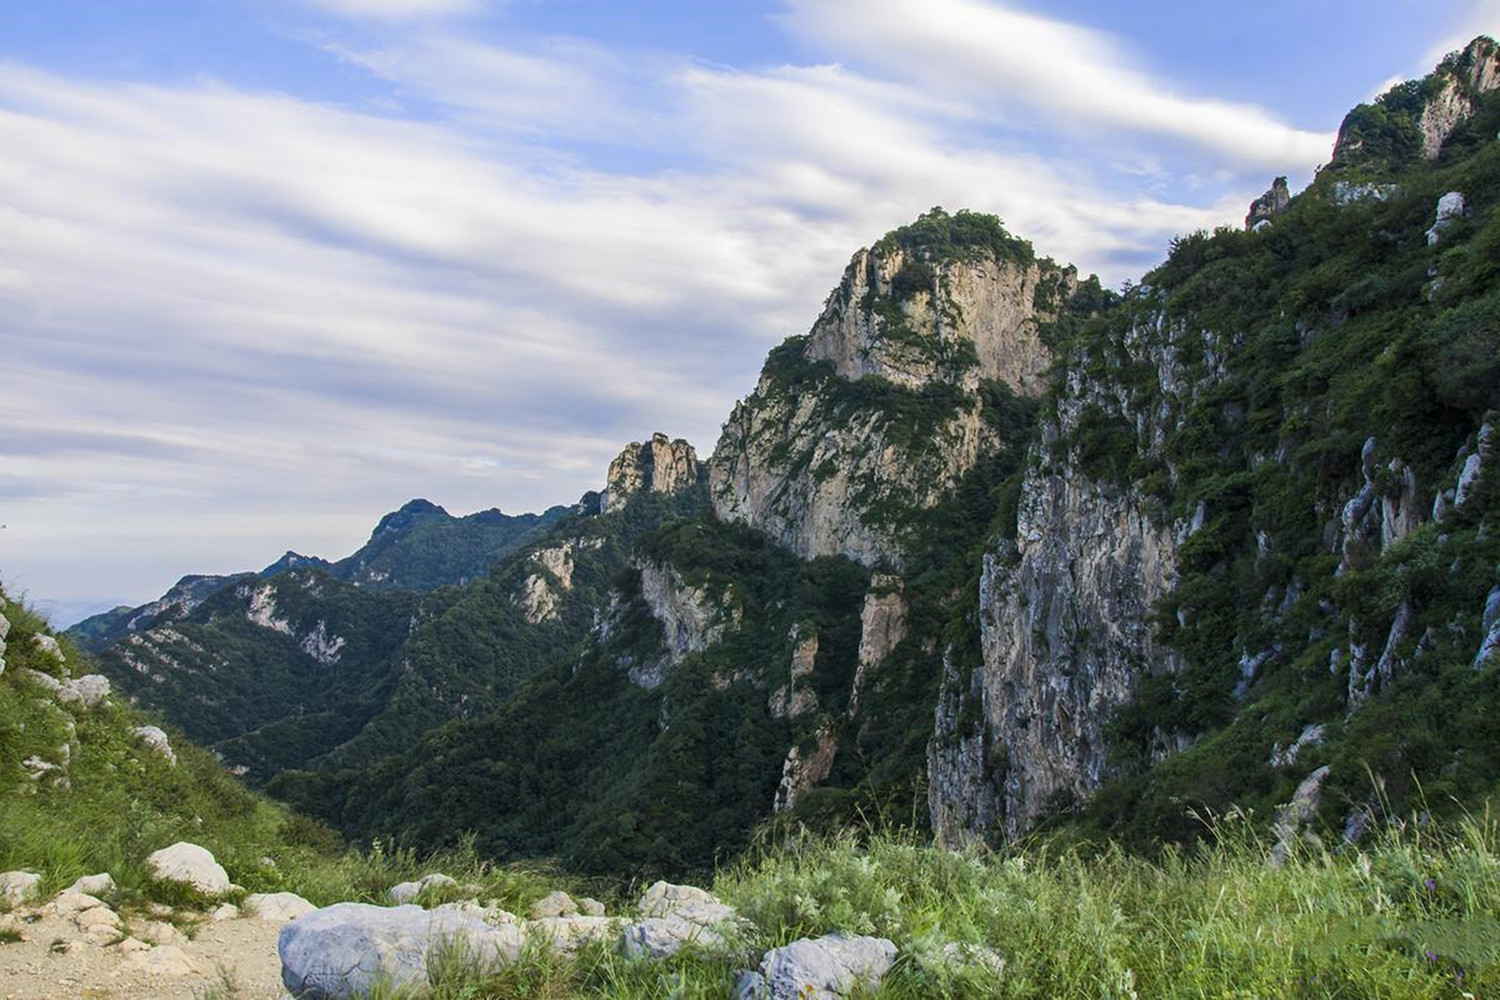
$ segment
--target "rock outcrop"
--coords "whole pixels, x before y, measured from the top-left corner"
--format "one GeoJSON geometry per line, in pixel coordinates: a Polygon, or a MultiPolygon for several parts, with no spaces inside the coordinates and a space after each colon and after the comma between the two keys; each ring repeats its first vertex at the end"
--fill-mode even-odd
{"type": "Polygon", "coordinates": [[[278,939],[284,985],[293,995],[308,1000],[349,1000],[369,994],[377,985],[398,990],[425,987],[429,981],[428,962],[437,954],[447,954],[482,967],[516,960],[523,946],[522,930],[512,925],[491,926],[479,918],[452,910],[426,910],[409,905],[388,908],[344,902],[306,915],[285,925],[278,939]]]}
{"type": "Polygon", "coordinates": [[[1041,331],[1078,289],[1076,271],[1036,258],[1028,244],[1009,236],[994,220],[962,213],[952,218],[939,211],[857,253],[807,337],[791,339],[773,352],[753,393],[734,407],[708,468],[711,497],[718,517],[755,526],[804,558],[840,554],[868,565],[901,565],[901,539],[915,517],[942,501],[996,441],[982,414],[981,386],[1002,385],[1017,396],[1038,396],[1052,356],[1041,331]],[[933,242],[932,228],[956,242],[933,242]]]}
{"type": "Polygon", "coordinates": [[[856,989],[873,993],[894,963],[897,955],[897,946],[888,939],[868,936],[854,936],[835,933],[812,939],[801,939],[766,953],[757,972],[742,979],[735,996],[749,1000],[838,1000],[853,994],[856,989]]]}
{"type": "Polygon", "coordinates": [[[1274,181],[1271,188],[1252,203],[1245,221],[1245,229],[1254,231],[1270,224],[1273,217],[1286,209],[1291,199],[1286,176],[1278,176],[1274,181]]]}
{"type": "Polygon", "coordinates": [[[644,443],[636,442],[629,445],[611,462],[608,470],[606,487],[600,496],[600,513],[618,511],[633,496],[641,493],[674,494],[696,487],[700,478],[701,467],[694,448],[683,439],[672,440],[660,432],[644,443]]]}
{"type": "MultiPolygon", "coordinates": [[[[1110,713],[1133,698],[1136,685],[1147,672],[1175,670],[1176,656],[1157,642],[1150,623],[1153,606],[1175,586],[1178,534],[1189,528],[1166,523],[1157,504],[1132,486],[1096,477],[1078,449],[1079,428],[1086,421],[1113,421],[1128,432],[1132,447],[1159,448],[1165,429],[1157,420],[1170,414],[1136,415],[1119,387],[1090,378],[1080,358],[1064,374],[1064,390],[1053,414],[1044,418],[1036,450],[1021,487],[1016,537],[985,556],[979,596],[983,664],[966,670],[948,661],[928,754],[929,808],[939,838],[954,844],[976,837],[993,840],[1016,837],[1051,807],[1087,798],[1104,781],[1109,754],[1104,732],[1110,713]]],[[[1157,337],[1166,319],[1136,327],[1123,346],[1133,362],[1150,367],[1168,396],[1190,391],[1171,349],[1157,337]]]]}
{"type": "Polygon", "coordinates": [[[707,586],[687,584],[675,568],[639,558],[632,565],[639,571],[642,597],[651,614],[662,625],[664,652],[660,658],[630,665],[629,672],[632,681],[647,689],[658,687],[670,671],[691,653],[702,652],[722,639],[726,633],[738,628],[742,620],[742,610],[729,590],[714,593],[707,586]]]}
{"type": "Polygon", "coordinates": [[[630,957],[666,958],[689,945],[700,948],[714,948],[723,944],[722,927],[736,919],[736,911],[705,891],[694,887],[658,881],[647,889],[637,907],[642,919],[625,927],[622,940],[623,952],[630,957]]]}
{"type": "Polygon", "coordinates": [[[185,884],[208,896],[219,896],[231,890],[231,884],[227,873],[208,850],[198,845],[186,842],[179,842],[150,854],[146,861],[154,876],[161,880],[185,884]]]}

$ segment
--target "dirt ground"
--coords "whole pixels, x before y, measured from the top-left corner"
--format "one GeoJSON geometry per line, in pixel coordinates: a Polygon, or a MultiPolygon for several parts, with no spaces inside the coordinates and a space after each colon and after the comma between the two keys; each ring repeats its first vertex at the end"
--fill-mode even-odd
{"type": "Polygon", "coordinates": [[[97,906],[81,913],[58,912],[54,903],[38,908],[24,908],[0,918],[0,998],[7,1000],[281,1000],[288,995],[281,984],[277,942],[281,924],[243,916],[228,920],[174,923],[147,915],[121,915],[97,906]]]}

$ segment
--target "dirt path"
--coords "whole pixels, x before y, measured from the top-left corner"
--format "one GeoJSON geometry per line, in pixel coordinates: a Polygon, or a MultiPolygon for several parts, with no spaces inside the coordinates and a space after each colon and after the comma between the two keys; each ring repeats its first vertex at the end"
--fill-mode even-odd
{"type": "Polygon", "coordinates": [[[183,932],[166,923],[145,918],[124,918],[122,943],[101,943],[121,936],[97,931],[92,937],[75,915],[64,915],[46,906],[0,917],[0,942],[19,931],[23,940],[0,943],[0,999],[17,1000],[279,1000],[287,996],[281,983],[277,941],[281,925],[251,917],[203,922],[183,932]],[[147,945],[148,938],[161,943],[147,945]]]}

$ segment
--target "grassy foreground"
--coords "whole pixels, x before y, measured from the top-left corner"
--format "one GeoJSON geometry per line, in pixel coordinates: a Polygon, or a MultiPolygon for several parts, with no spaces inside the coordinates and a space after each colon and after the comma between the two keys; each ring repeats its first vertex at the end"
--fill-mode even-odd
{"type": "Polygon", "coordinates": [[[1198,998],[1323,997],[1500,997],[1500,831],[1489,816],[1470,819],[1446,831],[1396,823],[1363,850],[1295,852],[1280,866],[1271,863],[1271,846],[1243,816],[1216,824],[1217,842],[1190,855],[1171,852],[1153,862],[1115,850],[1053,852],[1039,844],[1006,856],[984,851],[946,852],[890,836],[863,843],[849,836],[778,847],[720,874],[713,889],[749,919],[745,933],[725,955],[685,954],[663,963],[630,962],[604,946],[592,946],[570,962],[541,951],[510,967],[488,973],[462,968],[441,969],[429,996],[441,998],[726,997],[738,969],[755,966],[763,949],[834,930],[886,935],[900,945],[901,957],[874,997],[1198,998]],[[1004,970],[944,960],[943,947],[954,942],[984,945],[1004,957],[1004,970]]]}

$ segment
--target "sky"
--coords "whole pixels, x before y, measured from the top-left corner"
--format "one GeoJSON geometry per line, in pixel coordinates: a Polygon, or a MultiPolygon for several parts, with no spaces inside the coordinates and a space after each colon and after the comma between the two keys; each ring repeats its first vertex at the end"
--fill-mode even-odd
{"type": "Polygon", "coordinates": [[[599,487],[611,456],[656,431],[689,438],[706,458],[735,399],[750,391],[768,348],[808,328],[853,251],[935,205],[993,212],[1040,251],[1118,287],[1160,260],[1172,235],[1242,221],[1248,204],[1283,173],[1297,190],[1327,158],[1342,113],[1481,34],[1500,32],[1500,0],[1106,2],[1102,0],[659,0],[0,0],[0,582],[66,624],[98,609],[153,600],[182,575],[260,569],[289,549],[336,559],[358,548],[383,513],[422,496],[454,512],[539,510],[599,487]]]}

